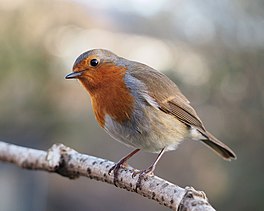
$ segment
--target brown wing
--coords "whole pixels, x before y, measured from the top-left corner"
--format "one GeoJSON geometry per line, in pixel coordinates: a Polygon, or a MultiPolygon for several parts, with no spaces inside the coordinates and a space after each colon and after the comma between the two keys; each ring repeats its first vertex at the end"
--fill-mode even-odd
{"type": "Polygon", "coordinates": [[[159,105],[161,110],[169,114],[174,115],[178,119],[187,125],[196,127],[200,132],[200,129],[202,133],[206,133],[205,129],[200,119],[193,108],[190,106],[189,102],[185,96],[181,92],[174,82],[171,81],[168,77],[161,73],[147,66],[141,64],[137,65],[137,69],[130,72],[132,76],[133,76],[143,82],[146,86],[148,90],[149,95],[156,100],[159,105]]]}
{"type": "Polygon", "coordinates": [[[190,126],[196,127],[199,131],[206,132],[204,127],[201,121],[197,115],[195,111],[189,104],[190,103],[183,102],[182,99],[181,99],[176,96],[175,98],[171,99],[170,98],[167,102],[163,102],[159,105],[161,105],[161,110],[162,110],[167,113],[169,113],[173,115],[178,119],[184,123],[190,126]]]}
{"type": "Polygon", "coordinates": [[[204,128],[203,124],[193,108],[190,106],[189,102],[186,97],[182,94],[176,84],[171,81],[168,77],[157,71],[147,66],[137,63],[137,69],[133,69],[129,71],[131,75],[143,82],[146,86],[148,90],[148,94],[155,99],[158,104],[160,109],[165,112],[174,116],[185,124],[189,126],[195,127],[205,138],[200,140],[202,141],[225,159],[229,160],[231,159],[236,159],[236,155],[231,149],[208,132],[204,128]]]}

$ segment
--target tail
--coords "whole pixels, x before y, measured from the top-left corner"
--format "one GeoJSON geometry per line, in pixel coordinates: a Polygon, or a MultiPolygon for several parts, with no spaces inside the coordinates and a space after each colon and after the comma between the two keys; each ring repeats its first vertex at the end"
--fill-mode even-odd
{"type": "Polygon", "coordinates": [[[205,133],[207,134],[202,134],[209,138],[200,140],[212,149],[219,155],[225,159],[230,161],[232,159],[236,159],[236,154],[226,145],[220,141],[211,134],[208,132],[205,133]]]}

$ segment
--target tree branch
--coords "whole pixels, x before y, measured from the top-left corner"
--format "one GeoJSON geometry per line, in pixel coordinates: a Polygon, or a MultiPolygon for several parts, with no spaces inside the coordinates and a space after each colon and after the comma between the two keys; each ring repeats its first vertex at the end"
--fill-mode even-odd
{"type": "MultiPolygon", "coordinates": [[[[20,167],[35,170],[42,170],[57,173],[68,178],[73,179],[82,176],[111,184],[113,184],[113,175],[108,173],[109,169],[115,164],[113,162],[103,159],[83,154],[81,154],[74,150],[61,144],[55,144],[47,151],[38,150],[14,145],[3,142],[0,142],[0,161],[13,163],[20,167]]],[[[135,188],[138,177],[132,178],[132,173],[136,170],[130,167],[120,169],[118,187],[137,193],[143,196],[156,201],[161,204],[177,211],[198,211],[202,210],[211,211],[215,209],[209,204],[204,192],[194,190],[193,188],[187,187],[184,189],[160,178],[155,176],[147,176],[142,182],[141,189],[136,190],[135,188]]]]}

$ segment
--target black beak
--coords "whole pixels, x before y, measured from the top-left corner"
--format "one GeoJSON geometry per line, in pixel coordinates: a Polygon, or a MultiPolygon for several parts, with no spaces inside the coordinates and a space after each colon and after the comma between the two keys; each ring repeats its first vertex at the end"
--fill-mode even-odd
{"type": "Polygon", "coordinates": [[[67,74],[65,77],[65,79],[73,79],[77,78],[82,75],[83,72],[74,72],[67,74]]]}

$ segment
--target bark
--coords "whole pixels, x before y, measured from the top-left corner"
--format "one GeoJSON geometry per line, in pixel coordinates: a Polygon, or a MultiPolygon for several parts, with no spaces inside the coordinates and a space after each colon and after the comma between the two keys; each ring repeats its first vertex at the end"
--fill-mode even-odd
{"type": "MultiPolygon", "coordinates": [[[[0,142],[0,161],[12,163],[22,168],[34,170],[41,170],[59,174],[66,177],[73,179],[83,176],[93,179],[111,184],[113,184],[113,174],[108,174],[109,169],[115,164],[111,161],[110,161],[92,156],[78,153],[78,152],[68,147],[61,144],[55,144],[47,151],[38,150],[14,145],[3,142],[0,142]]],[[[166,206],[174,210],[181,211],[198,211],[202,210],[211,211],[215,210],[209,203],[204,192],[197,191],[191,187],[182,188],[156,176],[146,176],[142,182],[140,189],[135,189],[138,176],[132,178],[132,173],[136,170],[129,166],[121,169],[119,175],[117,186],[126,190],[129,191],[135,192],[143,196],[156,201],[162,205],[166,206]]]]}

